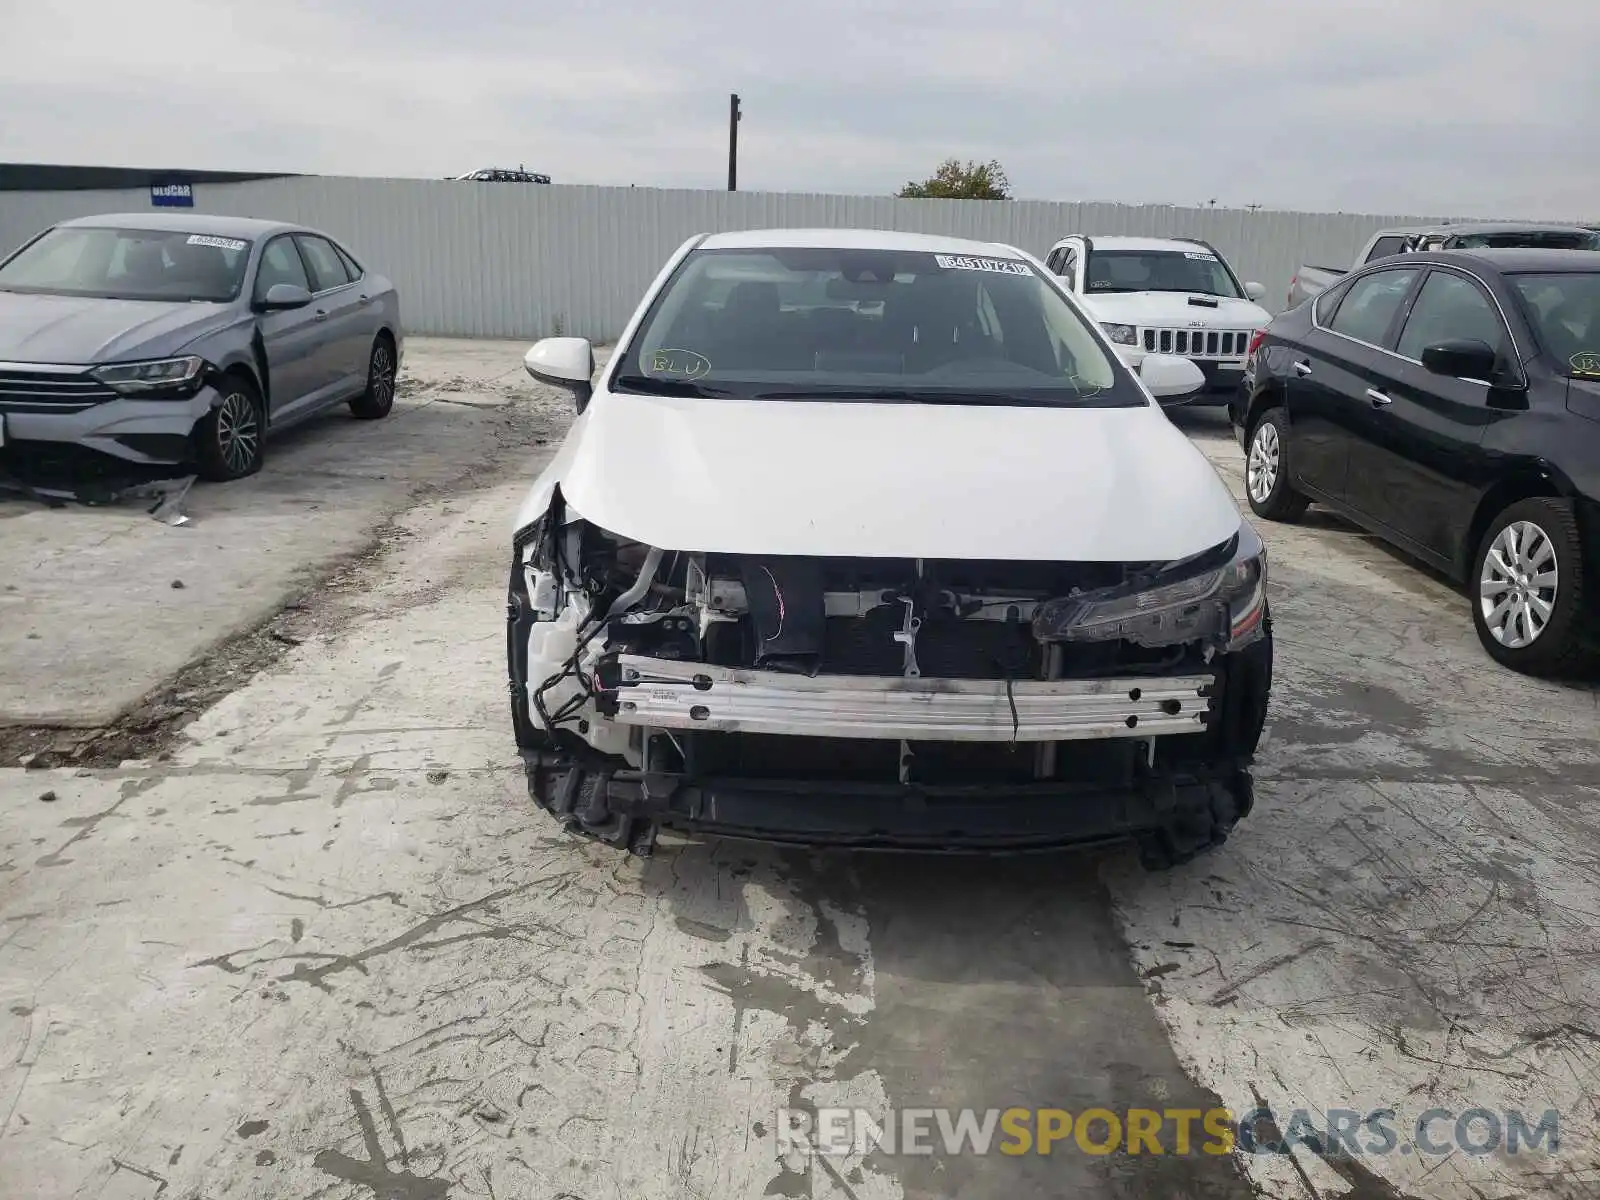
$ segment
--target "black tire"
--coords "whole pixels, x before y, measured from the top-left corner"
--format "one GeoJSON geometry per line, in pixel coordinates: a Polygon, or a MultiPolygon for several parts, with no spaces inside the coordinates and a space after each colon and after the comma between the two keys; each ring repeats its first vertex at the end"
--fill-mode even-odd
{"type": "Polygon", "coordinates": [[[197,472],[201,479],[224,483],[257,473],[263,465],[266,427],[264,406],[255,384],[242,374],[231,373],[223,377],[218,404],[196,424],[192,434],[197,472]]]}
{"type": "Polygon", "coordinates": [[[1586,575],[1581,536],[1571,502],[1550,498],[1529,498],[1511,504],[1493,519],[1476,549],[1468,585],[1475,629],[1485,650],[1500,664],[1529,675],[1560,676],[1578,672],[1593,664],[1597,655],[1592,633],[1583,627],[1593,584],[1586,575]]]}
{"type": "Polygon", "coordinates": [[[392,411],[395,395],[397,367],[395,345],[388,333],[380,333],[375,339],[369,355],[369,370],[366,390],[348,403],[351,411],[358,419],[373,420],[384,418],[392,411]]]}
{"type": "Polygon", "coordinates": [[[1296,522],[1304,513],[1311,501],[1293,487],[1289,479],[1289,444],[1287,422],[1283,408],[1272,408],[1262,413],[1251,429],[1246,445],[1245,484],[1246,496],[1253,512],[1266,519],[1282,522],[1296,522]],[[1255,462],[1259,450],[1261,462],[1255,462]]]}

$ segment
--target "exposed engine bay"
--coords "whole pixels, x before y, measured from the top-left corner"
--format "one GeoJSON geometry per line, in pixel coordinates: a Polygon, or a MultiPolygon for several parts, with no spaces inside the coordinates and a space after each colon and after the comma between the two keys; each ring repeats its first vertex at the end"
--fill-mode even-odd
{"type": "MultiPolygon", "coordinates": [[[[1228,542],[1176,563],[1078,563],[775,557],[688,552],[641,545],[597,528],[564,506],[558,491],[546,516],[518,536],[511,580],[508,647],[514,721],[536,799],[579,830],[647,852],[657,825],[705,826],[813,842],[903,844],[885,825],[892,809],[953,803],[969,816],[933,815],[916,845],[973,844],[959,826],[999,788],[1064,810],[1075,789],[1106,796],[1172,790],[1180,778],[1238,788],[1260,732],[1271,674],[1264,551],[1247,524],[1228,542]],[[745,809],[788,809],[777,830],[745,809]],[[822,816],[831,793],[844,822],[822,816]]],[[[1017,845],[1071,840],[1030,818],[998,841],[1017,845]]]]}

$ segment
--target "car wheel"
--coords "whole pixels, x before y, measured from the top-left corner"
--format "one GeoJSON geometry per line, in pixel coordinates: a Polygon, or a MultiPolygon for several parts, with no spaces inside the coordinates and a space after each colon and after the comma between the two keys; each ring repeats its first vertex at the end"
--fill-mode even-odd
{"type": "Polygon", "coordinates": [[[224,482],[238,479],[258,472],[264,460],[265,425],[261,400],[254,386],[241,375],[224,376],[219,403],[196,426],[193,433],[198,474],[207,481],[224,482]]]}
{"type": "Polygon", "coordinates": [[[387,334],[381,334],[375,339],[369,358],[369,370],[366,390],[350,402],[351,411],[357,418],[370,420],[384,418],[392,409],[395,395],[397,364],[394,344],[387,334]]]}
{"type": "Polygon", "coordinates": [[[1520,672],[1538,675],[1563,674],[1583,667],[1594,655],[1594,647],[1585,644],[1581,621],[1588,598],[1580,532],[1570,503],[1550,498],[1531,498],[1510,505],[1492,521],[1477,550],[1472,577],[1474,626],[1485,649],[1498,662],[1520,672]]]}
{"type": "Polygon", "coordinates": [[[1294,521],[1304,513],[1309,504],[1308,498],[1295,490],[1289,480],[1287,424],[1281,407],[1264,412],[1254,427],[1247,445],[1245,478],[1247,498],[1252,510],[1261,517],[1276,521],[1294,521]]]}

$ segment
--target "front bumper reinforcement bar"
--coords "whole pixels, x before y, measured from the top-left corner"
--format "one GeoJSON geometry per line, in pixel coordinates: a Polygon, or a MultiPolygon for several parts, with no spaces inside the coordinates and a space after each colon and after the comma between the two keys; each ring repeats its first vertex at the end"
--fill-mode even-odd
{"type": "Polygon", "coordinates": [[[618,722],[651,728],[831,738],[958,742],[1037,742],[1134,738],[1200,732],[1208,721],[1216,682],[1212,675],[1131,677],[1084,680],[979,680],[836,675],[808,676],[623,655],[618,662],[620,677],[618,722]]]}

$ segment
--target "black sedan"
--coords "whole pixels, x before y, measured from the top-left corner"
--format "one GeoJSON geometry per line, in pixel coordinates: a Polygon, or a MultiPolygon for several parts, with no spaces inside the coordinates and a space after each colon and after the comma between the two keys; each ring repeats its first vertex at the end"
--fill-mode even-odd
{"type": "Polygon", "coordinates": [[[1252,510],[1270,520],[1295,521],[1312,501],[1333,509],[1450,576],[1469,591],[1477,633],[1490,656],[1515,670],[1560,675],[1592,664],[1600,650],[1600,254],[1591,251],[1487,250],[1418,253],[1379,261],[1275,319],[1253,344],[1243,385],[1231,403],[1232,422],[1247,452],[1246,491],[1252,510]]]}

